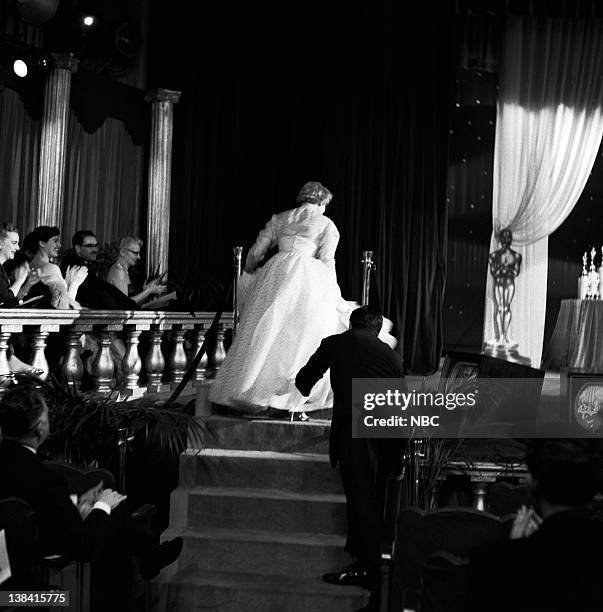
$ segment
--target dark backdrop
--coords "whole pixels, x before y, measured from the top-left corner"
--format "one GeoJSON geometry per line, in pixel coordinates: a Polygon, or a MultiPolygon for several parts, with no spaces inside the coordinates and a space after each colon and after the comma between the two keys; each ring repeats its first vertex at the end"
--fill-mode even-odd
{"type": "Polygon", "coordinates": [[[362,7],[349,2],[232,4],[207,6],[201,20],[188,19],[170,3],[159,3],[152,12],[151,85],[183,90],[181,100],[175,108],[170,273],[192,284],[230,276],[232,249],[235,244],[250,247],[258,231],[273,213],[294,207],[297,190],[307,180],[320,180],[335,193],[328,212],[343,235],[337,253],[337,271],[345,298],[360,298],[362,249],[375,251],[377,301],[394,323],[407,368],[418,373],[437,369],[441,345],[441,306],[445,279],[446,189],[446,163],[453,36],[450,13],[429,2],[410,10],[397,2],[365,3],[362,7]]]}

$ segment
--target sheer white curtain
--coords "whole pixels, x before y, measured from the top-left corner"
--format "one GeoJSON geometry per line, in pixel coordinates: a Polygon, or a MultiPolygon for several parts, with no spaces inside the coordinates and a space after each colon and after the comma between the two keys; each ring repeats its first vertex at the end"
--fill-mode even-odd
{"type": "MultiPolygon", "coordinates": [[[[522,269],[515,281],[515,295],[511,304],[512,316],[508,337],[519,343],[518,353],[530,359],[533,367],[540,365],[544,328],[548,265],[548,236],[558,228],[574,207],[589,177],[603,134],[603,26],[598,20],[542,19],[517,17],[509,20],[506,33],[500,93],[498,102],[494,160],[493,229],[490,252],[499,248],[498,231],[509,227],[513,235],[512,249],[522,254],[522,269]]],[[[494,338],[492,277],[488,271],[484,331],[484,342],[494,338]]]]}

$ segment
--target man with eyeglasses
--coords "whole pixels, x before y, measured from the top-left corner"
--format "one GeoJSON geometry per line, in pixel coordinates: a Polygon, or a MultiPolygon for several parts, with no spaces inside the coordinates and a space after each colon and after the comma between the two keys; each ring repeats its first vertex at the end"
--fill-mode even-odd
{"type": "Polygon", "coordinates": [[[80,285],[77,295],[77,301],[84,307],[95,309],[120,310],[133,310],[138,308],[137,304],[115,288],[115,287],[98,276],[95,269],[95,264],[99,251],[98,241],[94,233],[90,230],[79,230],[73,235],[72,242],[73,251],[64,257],[61,267],[63,271],[70,266],[87,266],[88,274],[84,282],[80,285]]]}

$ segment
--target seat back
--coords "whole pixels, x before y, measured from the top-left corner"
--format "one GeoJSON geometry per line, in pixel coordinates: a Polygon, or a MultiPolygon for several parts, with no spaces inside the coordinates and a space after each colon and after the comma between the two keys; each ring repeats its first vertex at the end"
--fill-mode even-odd
{"type": "Polygon", "coordinates": [[[103,483],[103,488],[109,488],[114,489],[116,485],[115,478],[111,472],[105,469],[94,469],[86,471],[74,465],[59,461],[45,461],[44,465],[53,471],[60,474],[66,482],[70,494],[80,495],[102,481],[103,483]]]}
{"type": "Polygon", "coordinates": [[[11,577],[6,581],[2,583],[2,590],[33,589],[38,589],[43,587],[42,573],[40,567],[40,553],[37,538],[38,530],[34,510],[27,502],[19,498],[9,497],[0,500],[0,529],[4,529],[11,572],[11,577]]]}
{"type": "MultiPolygon", "coordinates": [[[[450,579],[456,583],[454,591],[462,591],[462,584],[465,578],[465,566],[472,550],[477,547],[507,537],[510,527],[509,519],[495,516],[489,513],[469,508],[443,508],[429,513],[416,508],[408,508],[401,511],[398,518],[397,550],[390,596],[390,609],[394,610],[401,609],[407,592],[414,592],[422,601],[425,597],[424,591],[425,565],[433,565],[436,579],[442,567],[446,569],[452,567],[450,579]],[[450,564],[450,558],[455,558],[457,562],[450,564]]],[[[450,600],[449,607],[441,610],[461,610],[450,600]]],[[[434,584],[442,583],[435,579],[434,584]]]]}

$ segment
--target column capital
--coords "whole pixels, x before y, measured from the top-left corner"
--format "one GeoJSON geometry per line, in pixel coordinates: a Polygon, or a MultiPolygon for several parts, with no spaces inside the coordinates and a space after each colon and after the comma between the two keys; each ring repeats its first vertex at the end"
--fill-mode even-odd
{"type": "Polygon", "coordinates": [[[77,72],[77,69],[79,64],[79,60],[75,58],[72,53],[52,53],[51,55],[53,62],[54,68],[70,70],[73,73],[77,72]]]}
{"type": "Polygon", "coordinates": [[[145,102],[165,101],[170,102],[174,104],[178,102],[180,98],[182,92],[180,91],[179,91],[160,88],[148,91],[145,96],[145,102]]]}

